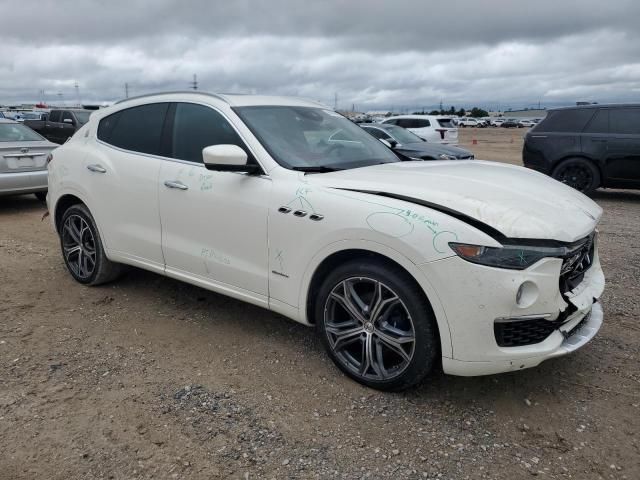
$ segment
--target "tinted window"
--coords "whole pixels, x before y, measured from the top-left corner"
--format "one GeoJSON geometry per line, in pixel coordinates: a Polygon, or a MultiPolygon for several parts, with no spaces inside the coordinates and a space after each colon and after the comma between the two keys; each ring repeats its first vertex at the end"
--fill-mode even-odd
{"type": "Polygon", "coordinates": [[[376,138],[381,139],[390,139],[390,137],[383,131],[379,129],[375,128],[364,128],[365,130],[376,138]]]}
{"type": "Polygon", "coordinates": [[[63,111],[62,116],[62,120],[60,121],[64,122],[65,120],[69,120],[72,122],[70,123],[75,123],[73,118],[70,112],[66,111],[63,111]]]}
{"type": "Polygon", "coordinates": [[[100,121],[97,134],[99,139],[120,148],[143,153],[161,155],[161,144],[162,130],[169,103],[157,103],[126,109],[115,113],[105,118],[100,121]]]}
{"type": "Polygon", "coordinates": [[[197,162],[203,162],[202,151],[207,146],[223,144],[231,144],[239,146],[249,155],[248,150],[234,129],[220,113],[208,107],[186,103],[178,103],[176,106],[172,139],[172,158],[197,162]]]}
{"type": "Polygon", "coordinates": [[[591,121],[587,126],[584,133],[609,133],[609,111],[605,109],[599,109],[591,121]]]}
{"type": "Polygon", "coordinates": [[[430,126],[429,120],[425,119],[398,119],[396,124],[404,128],[424,128],[430,126]]]}
{"type": "Polygon", "coordinates": [[[387,124],[396,125],[397,125],[398,120],[397,119],[394,119],[390,120],[386,120],[381,123],[387,124]]]}
{"type": "Polygon", "coordinates": [[[548,116],[542,121],[537,129],[538,131],[559,132],[582,132],[588,122],[595,113],[595,109],[589,108],[587,109],[581,109],[561,110],[549,112],[548,116]]]}
{"type": "Polygon", "coordinates": [[[54,110],[50,112],[49,117],[49,121],[52,122],[59,122],[61,121],[60,116],[61,118],[61,112],[57,110],[54,110]]]}
{"type": "Polygon", "coordinates": [[[622,108],[618,109],[610,109],[610,132],[613,134],[640,134],[640,108],[622,108]]]}
{"type": "Polygon", "coordinates": [[[442,118],[437,120],[441,127],[446,128],[455,128],[455,125],[453,124],[452,119],[448,119],[442,118]]]}

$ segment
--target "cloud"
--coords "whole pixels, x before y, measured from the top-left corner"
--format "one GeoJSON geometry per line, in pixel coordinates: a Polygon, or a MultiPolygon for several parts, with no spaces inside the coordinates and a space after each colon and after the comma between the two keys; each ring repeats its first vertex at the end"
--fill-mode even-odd
{"type": "Polygon", "coordinates": [[[114,100],[123,96],[126,82],[131,94],[186,88],[196,72],[201,88],[212,91],[235,91],[298,95],[332,104],[337,93],[340,107],[414,107],[435,105],[442,99],[446,105],[525,106],[539,102],[553,104],[580,100],[615,101],[636,99],[640,88],[640,64],[636,57],[640,36],[634,23],[640,16],[640,3],[629,1],[503,2],[483,0],[438,2],[377,0],[304,2],[293,0],[215,2],[202,0],[176,1],[113,0],[109,2],[56,0],[24,1],[0,0],[0,16],[3,26],[0,32],[0,104],[38,99],[40,89],[54,102],[61,92],[66,100],[75,100],[75,81],[84,101],[114,100]]]}

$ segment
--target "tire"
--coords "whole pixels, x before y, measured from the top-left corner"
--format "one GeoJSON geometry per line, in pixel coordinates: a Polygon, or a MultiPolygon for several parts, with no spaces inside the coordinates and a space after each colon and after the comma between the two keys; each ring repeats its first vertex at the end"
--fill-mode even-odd
{"type": "Polygon", "coordinates": [[[432,310],[422,290],[408,274],[398,267],[380,262],[369,263],[361,260],[354,260],[343,264],[332,271],[323,282],[318,292],[314,315],[317,331],[329,356],[341,371],[359,383],[379,390],[400,391],[418,384],[432,369],[440,354],[438,330],[432,310]],[[382,298],[382,302],[378,303],[374,300],[382,298]]]}
{"type": "Polygon", "coordinates": [[[73,278],[81,284],[96,286],[114,280],[122,272],[122,265],[110,261],[106,256],[101,239],[93,217],[86,206],[82,204],[76,204],[68,208],[64,213],[60,222],[59,231],[61,250],[66,267],[73,278]]]}
{"type": "Polygon", "coordinates": [[[34,194],[38,200],[42,202],[46,202],[46,200],[47,192],[45,191],[43,192],[35,192],[34,194]]]}
{"type": "Polygon", "coordinates": [[[555,167],[552,173],[553,178],[587,195],[591,195],[599,187],[601,182],[600,173],[597,167],[589,160],[582,158],[571,158],[563,161],[555,167]]]}

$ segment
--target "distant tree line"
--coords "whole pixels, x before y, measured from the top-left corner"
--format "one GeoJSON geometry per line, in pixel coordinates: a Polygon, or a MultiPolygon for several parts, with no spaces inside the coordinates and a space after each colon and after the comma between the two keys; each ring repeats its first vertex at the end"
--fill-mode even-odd
{"type": "MultiPolygon", "coordinates": [[[[451,106],[449,110],[433,110],[427,113],[430,115],[446,115],[457,116],[462,117],[467,116],[467,112],[463,107],[456,111],[455,107],[451,106]]],[[[485,110],[477,107],[473,107],[469,113],[468,116],[475,118],[488,117],[489,113],[485,110]]],[[[425,115],[427,112],[423,110],[423,111],[412,112],[417,115],[421,114],[425,115]]]]}

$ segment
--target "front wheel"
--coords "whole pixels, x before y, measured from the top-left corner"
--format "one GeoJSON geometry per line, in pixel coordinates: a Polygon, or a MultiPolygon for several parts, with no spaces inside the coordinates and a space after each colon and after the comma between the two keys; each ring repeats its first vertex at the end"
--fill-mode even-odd
{"type": "Polygon", "coordinates": [[[343,264],[330,273],[319,289],[315,312],[316,325],[326,350],[333,361],[345,374],[362,384],[381,390],[399,391],[417,384],[426,376],[433,367],[439,351],[438,333],[432,310],[421,289],[409,275],[399,268],[382,263],[366,263],[362,261],[354,261],[343,264]]]}
{"type": "Polygon", "coordinates": [[[63,215],[59,228],[59,232],[62,252],[66,267],[74,279],[80,283],[90,285],[98,285],[115,279],[121,273],[121,265],[110,261],[106,256],[100,236],[94,220],[87,207],[81,204],[77,204],[68,208],[63,215]]]}
{"type": "Polygon", "coordinates": [[[600,185],[600,175],[596,166],[591,162],[582,158],[573,158],[562,161],[555,169],[552,174],[553,178],[587,195],[591,195],[600,185]]]}

